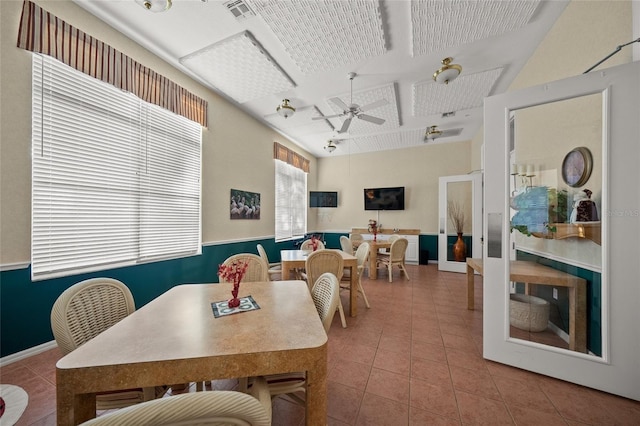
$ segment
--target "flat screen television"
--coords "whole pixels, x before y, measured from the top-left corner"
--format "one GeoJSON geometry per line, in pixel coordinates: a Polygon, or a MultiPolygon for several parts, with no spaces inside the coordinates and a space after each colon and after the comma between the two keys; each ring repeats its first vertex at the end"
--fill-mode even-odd
{"type": "Polygon", "coordinates": [[[325,207],[336,208],[338,205],[338,193],[334,191],[310,191],[309,196],[309,207],[325,207]]]}
{"type": "Polygon", "coordinates": [[[405,200],[405,187],[390,187],[388,188],[372,188],[364,189],[364,210],[404,210],[405,200]]]}

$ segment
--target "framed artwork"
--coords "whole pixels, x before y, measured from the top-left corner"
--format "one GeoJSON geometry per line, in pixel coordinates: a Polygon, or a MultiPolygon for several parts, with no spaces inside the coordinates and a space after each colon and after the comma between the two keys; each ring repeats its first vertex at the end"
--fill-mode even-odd
{"type": "Polygon", "coordinates": [[[260,219],[260,194],[243,190],[231,189],[230,206],[230,219],[260,219]]]}

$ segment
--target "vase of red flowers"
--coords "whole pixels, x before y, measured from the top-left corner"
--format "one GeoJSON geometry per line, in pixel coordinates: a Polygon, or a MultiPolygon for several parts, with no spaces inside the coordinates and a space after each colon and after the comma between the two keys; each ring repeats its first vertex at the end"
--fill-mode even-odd
{"type": "Polygon", "coordinates": [[[313,251],[315,252],[318,248],[318,239],[314,234],[311,238],[311,242],[312,250],[313,251]]]}
{"type": "Polygon", "coordinates": [[[237,260],[227,265],[219,265],[218,274],[219,277],[226,282],[233,282],[232,298],[228,302],[229,308],[235,308],[240,305],[240,301],[238,297],[240,283],[248,267],[248,262],[240,261],[237,260]]]}
{"type": "Polygon", "coordinates": [[[377,224],[376,220],[370,219],[368,225],[368,231],[373,234],[374,238],[373,239],[374,242],[377,241],[377,234],[381,228],[381,225],[377,224]]]}

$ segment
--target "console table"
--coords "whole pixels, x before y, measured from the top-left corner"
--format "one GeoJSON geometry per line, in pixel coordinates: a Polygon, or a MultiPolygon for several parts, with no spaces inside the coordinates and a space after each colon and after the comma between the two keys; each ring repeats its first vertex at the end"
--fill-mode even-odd
{"type": "MultiPolygon", "coordinates": [[[[562,287],[567,287],[569,291],[569,349],[586,353],[586,338],[587,334],[586,313],[586,280],[570,274],[534,262],[514,260],[510,262],[510,281],[525,283],[525,294],[530,294],[530,285],[542,285],[562,287]]],[[[467,258],[467,306],[468,310],[474,310],[474,270],[483,276],[483,259],[473,258],[467,258]]]]}

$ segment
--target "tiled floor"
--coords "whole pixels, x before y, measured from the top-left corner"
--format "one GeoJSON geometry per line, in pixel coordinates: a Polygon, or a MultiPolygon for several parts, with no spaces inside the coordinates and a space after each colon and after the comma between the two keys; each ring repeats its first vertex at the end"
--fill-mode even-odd
{"type": "MultiPolygon", "coordinates": [[[[423,266],[408,266],[410,282],[395,272],[393,284],[388,282],[386,272],[382,271],[377,281],[362,280],[372,307],[367,310],[360,298],[358,318],[347,318],[348,328],[343,330],[336,314],[329,336],[328,425],[335,425],[558,425],[640,425],[640,403],[485,360],[481,356],[482,338],[481,279],[476,279],[477,311],[469,311],[465,308],[466,292],[466,278],[464,274],[438,272],[435,265],[423,266]]],[[[30,404],[17,425],[55,425],[55,363],[61,354],[55,349],[3,367],[1,382],[22,386],[29,393],[30,404]]],[[[274,425],[304,425],[304,409],[282,398],[274,400],[274,425]]],[[[234,382],[215,382],[216,388],[231,388],[234,382]]],[[[341,296],[346,307],[348,295],[346,291],[341,296]]]]}

